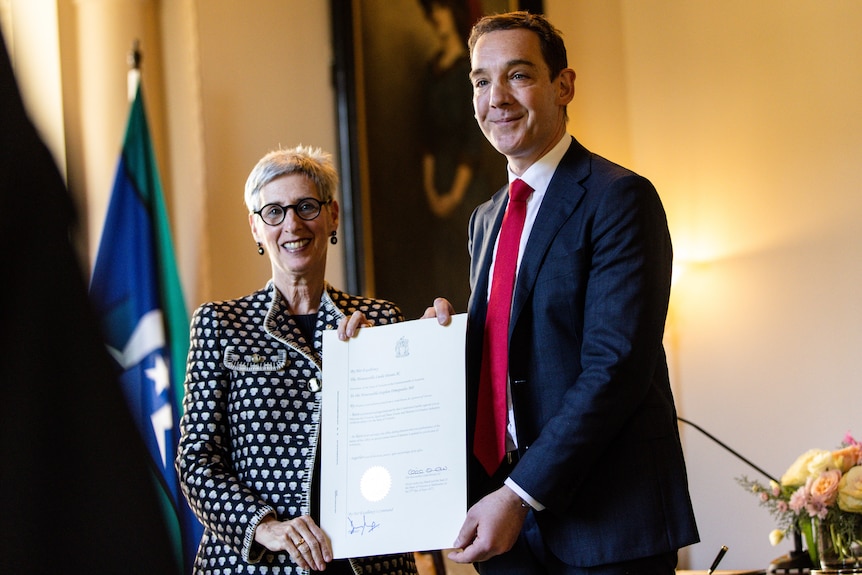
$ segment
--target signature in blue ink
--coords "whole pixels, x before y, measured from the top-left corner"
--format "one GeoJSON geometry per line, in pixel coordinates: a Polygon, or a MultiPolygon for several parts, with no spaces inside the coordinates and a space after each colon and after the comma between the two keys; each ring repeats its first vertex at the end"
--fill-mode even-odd
{"type": "Polygon", "coordinates": [[[369,524],[363,514],[362,523],[360,524],[355,524],[352,519],[348,518],[350,525],[349,534],[352,535],[357,534],[362,535],[373,532],[376,529],[382,525],[373,520],[369,524]]]}

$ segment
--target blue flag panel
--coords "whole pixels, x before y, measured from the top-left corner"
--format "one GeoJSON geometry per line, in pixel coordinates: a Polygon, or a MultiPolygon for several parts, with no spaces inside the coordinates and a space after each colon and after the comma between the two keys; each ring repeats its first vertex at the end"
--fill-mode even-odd
{"type": "Polygon", "coordinates": [[[174,465],[179,434],[178,423],[181,414],[184,370],[188,346],[188,321],[174,257],[169,225],[143,103],[140,85],[132,105],[90,287],[90,296],[101,322],[107,346],[121,370],[121,385],[134,419],[150,453],[155,477],[161,488],[166,523],[173,537],[178,562],[182,562],[184,572],[189,573],[203,529],[192,513],[180,491],[174,465]]]}

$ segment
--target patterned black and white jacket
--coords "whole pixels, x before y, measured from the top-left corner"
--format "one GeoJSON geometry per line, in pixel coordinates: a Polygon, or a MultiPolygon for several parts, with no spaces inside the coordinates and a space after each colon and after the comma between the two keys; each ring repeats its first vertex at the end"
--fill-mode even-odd
{"type": "MultiPolygon", "coordinates": [[[[195,572],[216,575],[239,573],[301,573],[287,553],[272,553],[253,541],[254,530],[264,517],[274,513],[281,520],[312,513],[310,496],[318,446],[322,379],[322,331],[336,328],[339,320],[359,309],[375,326],[403,321],[401,311],[391,302],[348,295],[326,284],[319,308],[313,341],[308,341],[288,312],[281,294],[270,281],[263,289],[239,299],[202,304],[192,316],[181,433],[176,465],[184,495],[206,530],[195,560],[195,572]]],[[[355,573],[386,573],[394,575],[416,572],[411,554],[350,560],[355,573]]]]}

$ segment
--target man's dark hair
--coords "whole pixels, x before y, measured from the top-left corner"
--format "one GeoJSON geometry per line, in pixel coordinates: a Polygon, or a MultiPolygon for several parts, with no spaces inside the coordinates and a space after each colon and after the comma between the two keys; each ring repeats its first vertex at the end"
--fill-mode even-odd
{"type": "Polygon", "coordinates": [[[502,30],[523,29],[531,31],[539,37],[541,52],[550,71],[550,80],[556,78],[561,71],[568,67],[566,48],[560,32],[542,15],[538,15],[523,11],[491,15],[481,18],[473,27],[468,42],[469,51],[472,59],[473,50],[480,37],[488,33],[502,30]]]}

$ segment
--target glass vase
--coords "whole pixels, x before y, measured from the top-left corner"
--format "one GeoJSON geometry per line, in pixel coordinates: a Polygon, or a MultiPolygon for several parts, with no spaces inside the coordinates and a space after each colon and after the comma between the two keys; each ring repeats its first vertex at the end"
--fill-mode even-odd
{"type": "Polygon", "coordinates": [[[805,546],[809,555],[812,566],[819,566],[818,546],[816,540],[816,532],[814,529],[814,519],[806,521],[800,519],[797,523],[796,527],[804,538],[805,546]]]}
{"type": "Polygon", "coordinates": [[[862,538],[858,532],[855,537],[848,537],[840,532],[836,525],[829,521],[816,518],[812,518],[812,530],[817,547],[817,552],[821,569],[825,571],[854,570],[862,569],[862,538]]]}

